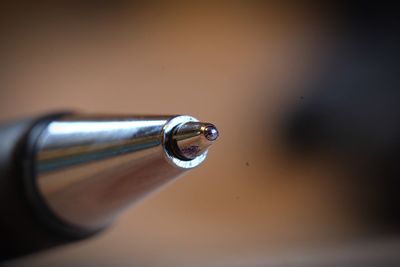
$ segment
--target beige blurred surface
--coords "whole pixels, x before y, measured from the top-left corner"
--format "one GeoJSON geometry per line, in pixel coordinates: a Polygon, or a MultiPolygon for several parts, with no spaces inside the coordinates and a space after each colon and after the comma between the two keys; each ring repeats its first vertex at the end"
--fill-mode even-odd
{"type": "Polygon", "coordinates": [[[335,172],[317,164],[294,165],[283,156],[273,136],[275,122],[286,107],[300,100],[301,93],[295,90],[316,71],[323,55],[324,32],[320,27],[318,13],[296,7],[270,5],[208,4],[200,5],[177,3],[162,6],[118,7],[112,12],[65,14],[51,13],[47,16],[27,17],[20,24],[16,23],[2,46],[2,60],[0,102],[0,118],[4,120],[50,111],[68,109],[85,112],[137,114],[189,114],[203,120],[215,123],[220,128],[221,138],[211,150],[207,162],[128,211],[104,233],[89,240],[11,262],[10,266],[218,266],[257,266],[277,255],[285,260],[285,253],[321,246],[330,246],[336,240],[350,240],[363,228],[354,226],[355,219],[350,210],[343,209],[347,199],[343,192],[339,193],[340,183],[334,180],[335,172]],[[313,179],[321,176],[328,179],[313,179]]]}

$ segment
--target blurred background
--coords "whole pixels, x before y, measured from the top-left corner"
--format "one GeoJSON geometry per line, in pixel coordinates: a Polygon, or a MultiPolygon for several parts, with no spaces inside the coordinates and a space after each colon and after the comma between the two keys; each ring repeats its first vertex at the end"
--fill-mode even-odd
{"type": "Polygon", "coordinates": [[[318,4],[313,1],[217,1],[213,2],[167,1],[146,3],[123,1],[59,1],[53,2],[4,4],[1,9],[0,76],[0,119],[4,121],[53,111],[68,110],[91,113],[134,114],[188,114],[217,125],[221,134],[220,140],[212,147],[206,163],[123,214],[107,231],[88,240],[8,262],[6,266],[302,266],[398,266],[400,261],[398,176],[400,172],[396,157],[400,151],[400,94],[398,9],[386,4],[345,1],[318,4]]]}

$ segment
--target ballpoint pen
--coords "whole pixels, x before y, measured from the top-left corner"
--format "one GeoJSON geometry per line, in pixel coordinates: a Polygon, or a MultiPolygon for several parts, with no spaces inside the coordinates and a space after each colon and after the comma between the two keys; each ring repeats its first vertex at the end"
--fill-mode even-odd
{"type": "Polygon", "coordinates": [[[121,211],[186,171],[201,164],[207,156],[208,148],[218,137],[218,130],[213,124],[200,122],[191,116],[180,115],[172,116],[119,116],[85,115],[70,113],[61,113],[42,116],[0,125],[0,204],[1,212],[0,227],[1,239],[0,259],[9,259],[91,236],[107,227],[121,211]]]}

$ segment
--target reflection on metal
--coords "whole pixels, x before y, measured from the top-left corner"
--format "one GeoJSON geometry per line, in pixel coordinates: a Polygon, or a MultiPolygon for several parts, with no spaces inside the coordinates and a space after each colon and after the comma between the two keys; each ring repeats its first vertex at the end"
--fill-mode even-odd
{"type": "Polygon", "coordinates": [[[204,153],[211,144],[217,139],[219,135],[218,131],[214,125],[207,123],[193,122],[189,122],[177,127],[173,136],[173,148],[177,156],[185,160],[191,160],[195,158],[204,153]]]}
{"type": "Polygon", "coordinates": [[[189,116],[149,116],[115,117],[77,116],[72,115],[50,123],[40,136],[36,144],[37,152],[36,159],[37,163],[36,175],[38,189],[43,198],[50,208],[59,218],[67,223],[86,229],[97,229],[109,224],[117,214],[128,206],[187,170],[197,166],[203,162],[207,155],[207,148],[218,136],[218,132],[212,124],[200,123],[194,118],[189,116]],[[191,147],[198,147],[193,153],[188,152],[191,147]]]}

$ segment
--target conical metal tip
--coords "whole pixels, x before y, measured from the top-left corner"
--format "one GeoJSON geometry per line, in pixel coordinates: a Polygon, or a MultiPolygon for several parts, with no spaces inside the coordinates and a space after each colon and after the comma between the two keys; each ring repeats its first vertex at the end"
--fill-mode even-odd
{"type": "Polygon", "coordinates": [[[191,160],[206,152],[208,148],[212,143],[218,139],[219,135],[218,129],[214,125],[209,123],[197,122],[188,122],[176,127],[176,130],[172,134],[172,138],[170,139],[171,145],[171,149],[175,155],[179,158],[183,160],[191,160]]]}

